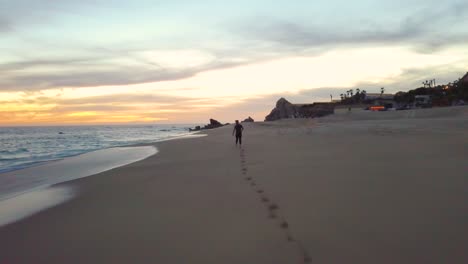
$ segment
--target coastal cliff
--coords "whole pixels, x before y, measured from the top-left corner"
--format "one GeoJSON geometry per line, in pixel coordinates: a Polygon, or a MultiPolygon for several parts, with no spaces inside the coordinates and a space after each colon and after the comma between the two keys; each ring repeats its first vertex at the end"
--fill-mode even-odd
{"type": "Polygon", "coordinates": [[[275,108],[265,117],[265,121],[273,121],[281,119],[294,118],[312,118],[325,116],[334,113],[334,104],[328,103],[299,104],[293,104],[288,101],[284,98],[280,98],[277,102],[275,108]]]}
{"type": "Polygon", "coordinates": [[[297,108],[291,103],[284,98],[280,98],[277,102],[275,107],[270,113],[270,114],[265,117],[265,121],[272,121],[287,118],[293,118],[297,116],[297,108]]]}

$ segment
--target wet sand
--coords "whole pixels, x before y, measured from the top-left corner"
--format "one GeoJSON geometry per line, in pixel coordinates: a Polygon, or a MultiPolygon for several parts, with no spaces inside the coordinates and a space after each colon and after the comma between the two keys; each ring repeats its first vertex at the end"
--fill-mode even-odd
{"type": "MultiPolygon", "coordinates": [[[[89,176],[141,160],[158,152],[153,146],[133,146],[131,147],[116,147],[98,150],[82,154],[44,163],[31,167],[19,170],[12,171],[0,174],[0,202],[5,199],[17,196],[35,189],[39,189],[59,183],[89,176]]],[[[1,211],[1,202],[0,204],[0,213],[1,211]]]]}
{"type": "Polygon", "coordinates": [[[468,198],[468,107],[447,108],[375,113],[356,111],[349,113],[338,111],[334,116],[311,120],[289,120],[267,123],[245,124],[244,148],[235,148],[231,126],[208,131],[209,136],[158,143],[159,153],[144,160],[93,176],[61,184],[74,189],[79,194],[71,200],[13,224],[0,227],[0,263],[270,263],[467,263],[468,215],[466,209],[468,198]]]}

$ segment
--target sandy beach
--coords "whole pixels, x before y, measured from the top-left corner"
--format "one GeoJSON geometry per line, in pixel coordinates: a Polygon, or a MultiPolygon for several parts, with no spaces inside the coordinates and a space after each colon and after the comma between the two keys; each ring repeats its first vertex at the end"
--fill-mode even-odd
{"type": "Polygon", "coordinates": [[[400,111],[376,112],[338,110],[335,115],[318,119],[296,119],[245,124],[243,148],[235,147],[231,126],[205,131],[208,136],[156,143],[158,154],[137,162],[92,176],[58,184],[76,191],[77,197],[15,223],[0,227],[0,264],[35,263],[233,263],[271,264],[303,263],[468,263],[468,245],[468,106],[400,111]]]}

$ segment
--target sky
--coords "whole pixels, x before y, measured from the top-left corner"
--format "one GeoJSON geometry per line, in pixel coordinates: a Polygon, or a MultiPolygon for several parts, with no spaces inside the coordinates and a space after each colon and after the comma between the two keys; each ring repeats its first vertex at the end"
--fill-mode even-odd
{"type": "Polygon", "coordinates": [[[383,86],[387,92],[403,91],[419,87],[424,80],[435,78],[438,84],[456,80],[468,71],[468,2],[464,0],[437,1],[433,0],[367,0],[345,1],[332,0],[256,1],[120,0],[0,0],[0,126],[153,123],[207,123],[211,117],[226,123],[251,116],[256,120],[263,120],[281,96],[294,103],[307,103],[329,101],[331,94],[335,100],[346,90],[359,88],[378,93],[383,86]]]}

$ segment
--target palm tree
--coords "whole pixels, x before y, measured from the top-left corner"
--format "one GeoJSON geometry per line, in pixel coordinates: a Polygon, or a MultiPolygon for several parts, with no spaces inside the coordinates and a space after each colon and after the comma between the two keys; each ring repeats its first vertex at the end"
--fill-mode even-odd
{"type": "Polygon", "coordinates": [[[359,104],[361,100],[361,98],[360,90],[358,87],[356,90],[356,96],[355,94],[356,100],[359,104]]]}
{"type": "Polygon", "coordinates": [[[421,83],[425,86],[423,87],[426,88],[430,87],[429,82],[430,81],[426,80],[423,82],[421,83]]]}
{"type": "Polygon", "coordinates": [[[343,93],[341,94],[340,95],[342,101],[344,98],[344,94],[343,93]]]}
{"type": "Polygon", "coordinates": [[[381,87],[381,91],[380,95],[382,98],[383,93],[384,95],[385,89],[384,87],[383,87],[381,87]]]}

